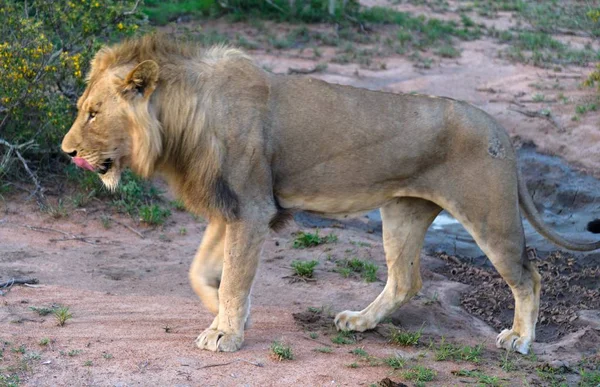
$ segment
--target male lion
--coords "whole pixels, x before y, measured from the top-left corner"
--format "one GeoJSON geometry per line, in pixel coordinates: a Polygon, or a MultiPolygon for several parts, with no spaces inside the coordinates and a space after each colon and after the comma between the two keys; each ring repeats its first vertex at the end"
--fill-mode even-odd
{"type": "Polygon", "coordinates": [[[465,226],[512,289],[515,300],[514,326],[499,333],[496,346],[527,353],[534,336],[540,297],[540,276],[525,255],[525,242],[519,207],[539,233],[564,248],[585,251],[600,248],[600,243],[585,244],[568,241],[546,228],[518,174],[516,157],[507,133],[489,115],[467,103],[446,98],[378,92],[331,84],[310,78],[272,75],[263,71],[239,50],[218,46],[205,51],[154,35],[99,50],[92,63],[87,88],[78,102],[79,115],[61,145],[78,166],[97,172],[108,188],[116,188],[122,169],[128,167],[145,178],[157,173],[163,175],[190,211],[207,215],[210,221],[190,270],[191,285],[216,319],[196,340],[198,347],[215,351],[236,351],[241,347],[250,306],[249,297],[263,243],[271,227],[281,222],[290,211],[303,210],[333,216],[362,213],[379,207],[381,211],[388,278],[384,290],[364,311],[341,311],[334,320],[339,330],[367,331],[414,296],[422,286],[418,262],[426,229],[444,208],[465,226]]]}

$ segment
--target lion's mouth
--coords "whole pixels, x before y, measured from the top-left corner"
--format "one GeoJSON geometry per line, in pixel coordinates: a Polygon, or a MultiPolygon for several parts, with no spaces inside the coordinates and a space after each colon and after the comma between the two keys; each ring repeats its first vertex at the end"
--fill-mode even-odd
{"type": "Polygon", "coordinates": [[[112,166],[113,164],[113,160],[109,158],[107,159],[106,159],[98,169],[98,173],[103,175],[107,173],[112,166]]]}

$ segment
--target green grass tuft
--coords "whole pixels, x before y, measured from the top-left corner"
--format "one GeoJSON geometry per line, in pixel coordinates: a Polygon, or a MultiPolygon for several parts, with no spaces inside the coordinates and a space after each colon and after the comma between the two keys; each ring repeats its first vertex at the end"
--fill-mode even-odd
{"type": "Polygon", "coordinates": [[[501,387],[500,379],[496,376],[491,376],[487,375],[480,371],[476,370],[460,370],[451,372],[456,376],[465,377],[476,378],[479,385],[486,386],[501,387]]]}
{"type": "Polygon", "coordinates": [[[374,282],[378,280],[377,276],[377,272],[379,268],[375,263],[363,260],[357,258],[353,258],[349,260],[345,259],[336,262],[337,266],[336,271],[342,275],[345,278],[349,277],[352,273],[356,273],[360,275],[366,282],[374,282]]]}
{"type": "Polygon", "coordinates": [[[310,261],[292,261],[291,265],[295,275],[301,278],[312,278],[314,274],[314,268],[320,263],[314,259],[310,261]]]}
{"type": "Polygon", "coordinates": [[[278,341],[274,341],[271,346],[271,353],[274,358],[279,361],[286,360],[293,360],[294,356],[291,347],[282,343],[278,341]]]}
{"type": "Polygon", "coordinates": [[[336,335],[331,338],[331,341],[336,344],[344,345],[353,344],[357,341],[353,333],[349,331],[339,331],[336,335]]]}
{"type": "Polygon", "coordinates": [[[458,346],[450,343],[446,343],[444,338],[438,347],[435,352],[435,359],[438,361],[452,360],[457,361],[467,361],[475,363],[479,363],[481,359],[480,357],[481,353],[482,355],[483,345],[481,344],[474,347],[468,346],[458,346]]]}
{"type": "Polygon", "coordinates": [[[369,356],[367,352],[362,348],[356,348],[352,350],[349,352],[355,355],[362,357],[367,357],[369,356]]]}
{"type": "Polygon", "coordinates": [[[405,360],[399,357],[395,356],[391,356],[383,359],[385,364],[394,369],[399,369],[403,368],[405,364],[405,360]]]}
{"type": "Polygon", "coordinates": [[[171,214],[170,209],[163,208],[156,204],[150,205],[144,205],[140,207],[139,211],[141,220],[149,225],[162,225],[165,221],[171,214]]]}
{"type": "Polygon", "coordinates": [[[316,246],[327,243],[332,243],[337,241],[337,236],[331,233],[331,234],[321,237],[319,235],[319,230],[317,229],[315,233],[309,233],[301,232],[297,234],[292,247],[296,249],[302,249],[316,246]]]}
{"type": "Polygon", "coordinates": [[[415,332],[411,332],[398,329],[392,329],[390,333],[390,342],[400,345],[405,346],[415,346],[419,344],[420,339],[422,335],[422,329],[415,332]]]}
{"type": "Polygon", "coordinates": [[[433,381],[437,375],[437,372],[433,370],[419,365],[412,368],[408,370],[403,373],[403,377],[408,380],[418,382],[424,382],[433,381]]]}
{"type": "Polygon", "coordinates": [[[60,307],[53,311],[55,317],[57,321],[58,326],[64,326],[68,320],[72,319],[72,315],[69,310],[69,307],[60,307]]]}

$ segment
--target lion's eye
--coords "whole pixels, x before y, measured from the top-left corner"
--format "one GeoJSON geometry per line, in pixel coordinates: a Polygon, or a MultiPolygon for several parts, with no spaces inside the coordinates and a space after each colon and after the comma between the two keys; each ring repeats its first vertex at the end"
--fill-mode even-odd
{"type": "Polygon", "coordinates": [[[89,112],[88,121],[94,120],[93,119],[96,117],[97,113],[98,112],[91,111],[89,112]]]}

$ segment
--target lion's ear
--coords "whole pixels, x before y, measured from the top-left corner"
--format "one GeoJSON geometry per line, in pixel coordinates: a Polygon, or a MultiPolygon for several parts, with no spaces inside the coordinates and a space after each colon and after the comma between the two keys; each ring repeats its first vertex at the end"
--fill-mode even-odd
{"type": "Polygon", "coordinates": [[[137,65],[126,77],[122,84],[121,92],[124,97],[130,97],[137,95],[147,98],[150,96],[156,87],[159,73],[159,67],[157,63],[151,60],[146,60],[137,65]]]}

